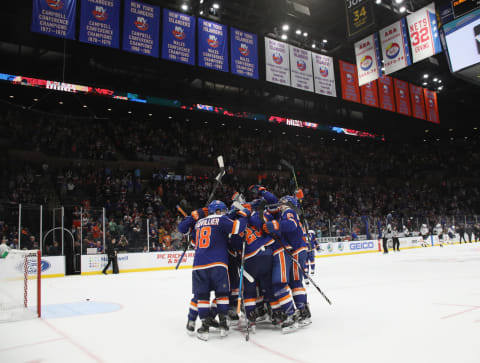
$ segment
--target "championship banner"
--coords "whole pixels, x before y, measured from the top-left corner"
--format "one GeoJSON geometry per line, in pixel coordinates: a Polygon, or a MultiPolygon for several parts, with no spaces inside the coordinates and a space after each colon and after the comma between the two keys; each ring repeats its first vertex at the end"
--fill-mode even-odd
{"type": "Polygon", "coordinates": [[[115,48],[119,48],[120,28],[119,20],[120,18],[120,0],[111,0],[107,1],[101,0],[82,0],[81,5],[80,31],[79,36],[80,41],[92,44],[115,48]]]}
{"type": "Polygon", "coordinates": [[[163,36],[161,58],[168,60],[183,63],[191,65],[195,65],[195,24],[196,18],[186,14],[175,12],[164,8],[163,15],[163,36]]]}
{"type": "Polygon", "coordinates": [[[123,42],[123,49],[132,52],[149,56],[158,57],[159,53],[159,34],[160,12],[160,8],[158,7],[132,0],[125,0],[124,15],[123,42]]]}
{"type": "Polygon", "coordinates": [[[33,6],[31,31],[47,35],[70,39],[75,39],[75,22],[76,0],[33,0],[33,6]]]}
{"type": "Polygon", "coordinates": [[[427,120],[438,124],[440,123],[439,118],[438,106],[437,99],[437,94],[435,91],[431,91],[427,89],[424,89],[424,92],[426,107],[427,120]]]}
{"type": "Polygon", "coordinates": [[[405,18],[400,20],[380,30],[380,40],[382,51],[382,58],[384,62],[385,74],[390,74],[411,65],[411,57],[407,39],[408,37],[405,18]]]}
{"type": "Polygon", "coordinates": [[[379,107],[378,94],[377,81],[373,81],[369,83],[360,87],[361,91],[361,95],[362,103],[365,105],[375,107],[379,107]]]}
{"type": "Polygon", "coordinates": [[[230,27],[230,32],[231,40],[230,44],[231,48],[231,72],[238,75],[256,79],[258,79],[258,50],[257,35],[239,30],[233,27],[230,27]]]}
{"type": "Polygon", "coordinates": [[[407,16],[407,19],[412,49],[413,62],[415,63],[438,53],[442,51],[442,49],[438,30],[434,3],[431,4],[423,8],[412,14],[407,16]]]}
{"type": "Polygon", "coordinates": [[[390,111],[395,112],[395,108],[394,91],[392,78],[388,76],[384,75],[378,79],[378,81],[380,108],[386,110],[390,111]]]}
{"type": "Polygon", "coordinates": [[[270,82],[279,84],[281,85],[290,86],[290,73],[289,50],[289,45],[285,43],[265,37],[266,76],[266,80],[270,82]]]}
{"type": "Polygon", "coordinates": [[[228,48],[227,27],[224,25],[198,18],[198,65],[202,67],[221,71],[228,72],[228,48]]]}
{"type": "Polygon", "coordinates": [[[395,93],[396,99],[396,104],[397,112],[404,115],[411,116],[411,111],[409,95],[409,90],[408,83],[394,78],[395,93]]]}
{"type": "Polygon", "coordinates": [[[377,79],[382,75],[379,45],[377,33],[375,33],[355,43],[355,48],[356,62],[358,70],[358,76],[359,86],[361,86],[371,82],[377,79]]]}
{"type": "Polygon", "coordinates": [[[410,91],[412,110],[412,115],[413,117],[425,120],[425,109],[424,104],[425,106],[423,88],[410,84],[410,91]]]}
{"type": "Polygon", "coordinates": [[[358,85],[357,70],[355,65],[339,60],[341,80],[342,90],[342,98],[346,100],[355,102],[360,103],[361,101],[360,97],[360,93],[358,85]]]}
{"type": "Polygon", "coordinates": [[[314,73],[314,77],[315,93],[324,95],[329,96],[336,97],[335,75],[334,72],[333,58],[320,54],[312,53],[312,57],[314,73]]]}
{"type": "Polygon", "coordinates": [[[375,24],[373,4],[372,5],[372,0],[345,0],[346,9],[347,23],[348,36],[352,37],[356,35],[369,28],[375,24]]]}
{"type": "Polygon", "coordinates": [[[299,48],[290,45],[290,56],[291,78],[291,86],[295,88],[310,92],[314,92],[313,78],[312,69],[312,60],[310,51],[299,48]]]}

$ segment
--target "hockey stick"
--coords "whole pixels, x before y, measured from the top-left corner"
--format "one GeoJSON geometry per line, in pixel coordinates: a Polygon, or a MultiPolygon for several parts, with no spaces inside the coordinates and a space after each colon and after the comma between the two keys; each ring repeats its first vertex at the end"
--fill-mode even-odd
{"type": "MultiPolygon", "coordinates": [[[[308,234],[309,228],[308,221],[306,220],[305,213],[304,211],[302,202],[300,200],[300,206],[302,214],[301,218],[306,229],[307,233],[307,238],[309,250],[312,250],[312,245],[310,239],[309,232],[308,234]]],[[[295,171],[294,166],[282,158],[279,162],[291,170],[295,182],[296,190],[300,189],[299,188],[297,180],[295,171]]]]}
{"type": "Polygon", "coordinates": [[[176,209],[185,217],[187,217],[187,213],[178,205],[176,205],[176,209]]]}
{"type": "MultiPolygon", "coordinates": [[[[206,207],[213,199],[213,197],[216,190],[221,183],[221,179],[225,174],[225,170],[223,156],[221,156],[221,155],[217,157],[217,162],[219,166],[220,170],[219,174],[217,175],[215,179],[216,181],[212,190],[206,203],[206,207]]],[[[188,249],[190,243],[187,243],[177,264],[175,268],[177,270],[185,254],[188,249]]],[[[178,205],[177,208],[180,212],[186,216],[186,214],[178,205]]]]}

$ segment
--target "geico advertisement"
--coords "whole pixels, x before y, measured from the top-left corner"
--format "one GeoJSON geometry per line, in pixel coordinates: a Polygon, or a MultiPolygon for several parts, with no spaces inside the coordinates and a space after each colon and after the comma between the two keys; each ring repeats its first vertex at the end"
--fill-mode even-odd
{"type": "Polygon", "coordinates": [[[324,256],[336,254],[349,254],[365,252],[373,252],[378,251],[378,241],[374,240],[368,240],[364,241],[354,241],[336,242],[320,243],[319,246],[320,251],[317,251],[316,255],[324,256]]]}

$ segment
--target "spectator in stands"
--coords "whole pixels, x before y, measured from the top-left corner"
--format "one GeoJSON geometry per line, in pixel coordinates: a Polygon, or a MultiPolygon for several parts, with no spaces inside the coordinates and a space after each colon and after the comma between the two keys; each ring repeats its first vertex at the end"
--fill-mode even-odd
{"type": "Polygon", "coordinates": [[[59,242],[55,240],[52,245],[50,245],[47,249],[47,255],[53,256],[57,256],[61,255],[61,250],[59,244],[59,242]]]}

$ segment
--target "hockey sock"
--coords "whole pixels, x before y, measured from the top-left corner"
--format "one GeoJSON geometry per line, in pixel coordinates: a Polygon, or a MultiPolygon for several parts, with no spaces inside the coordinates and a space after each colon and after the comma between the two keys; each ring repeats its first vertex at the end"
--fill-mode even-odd
{"type": "Polygon", "coordinates": [[[192,321],[195,321],[198,316],[197,298],[195,297],[193,297],[190,302],[189,308],[188,319],[192,321]]]}

